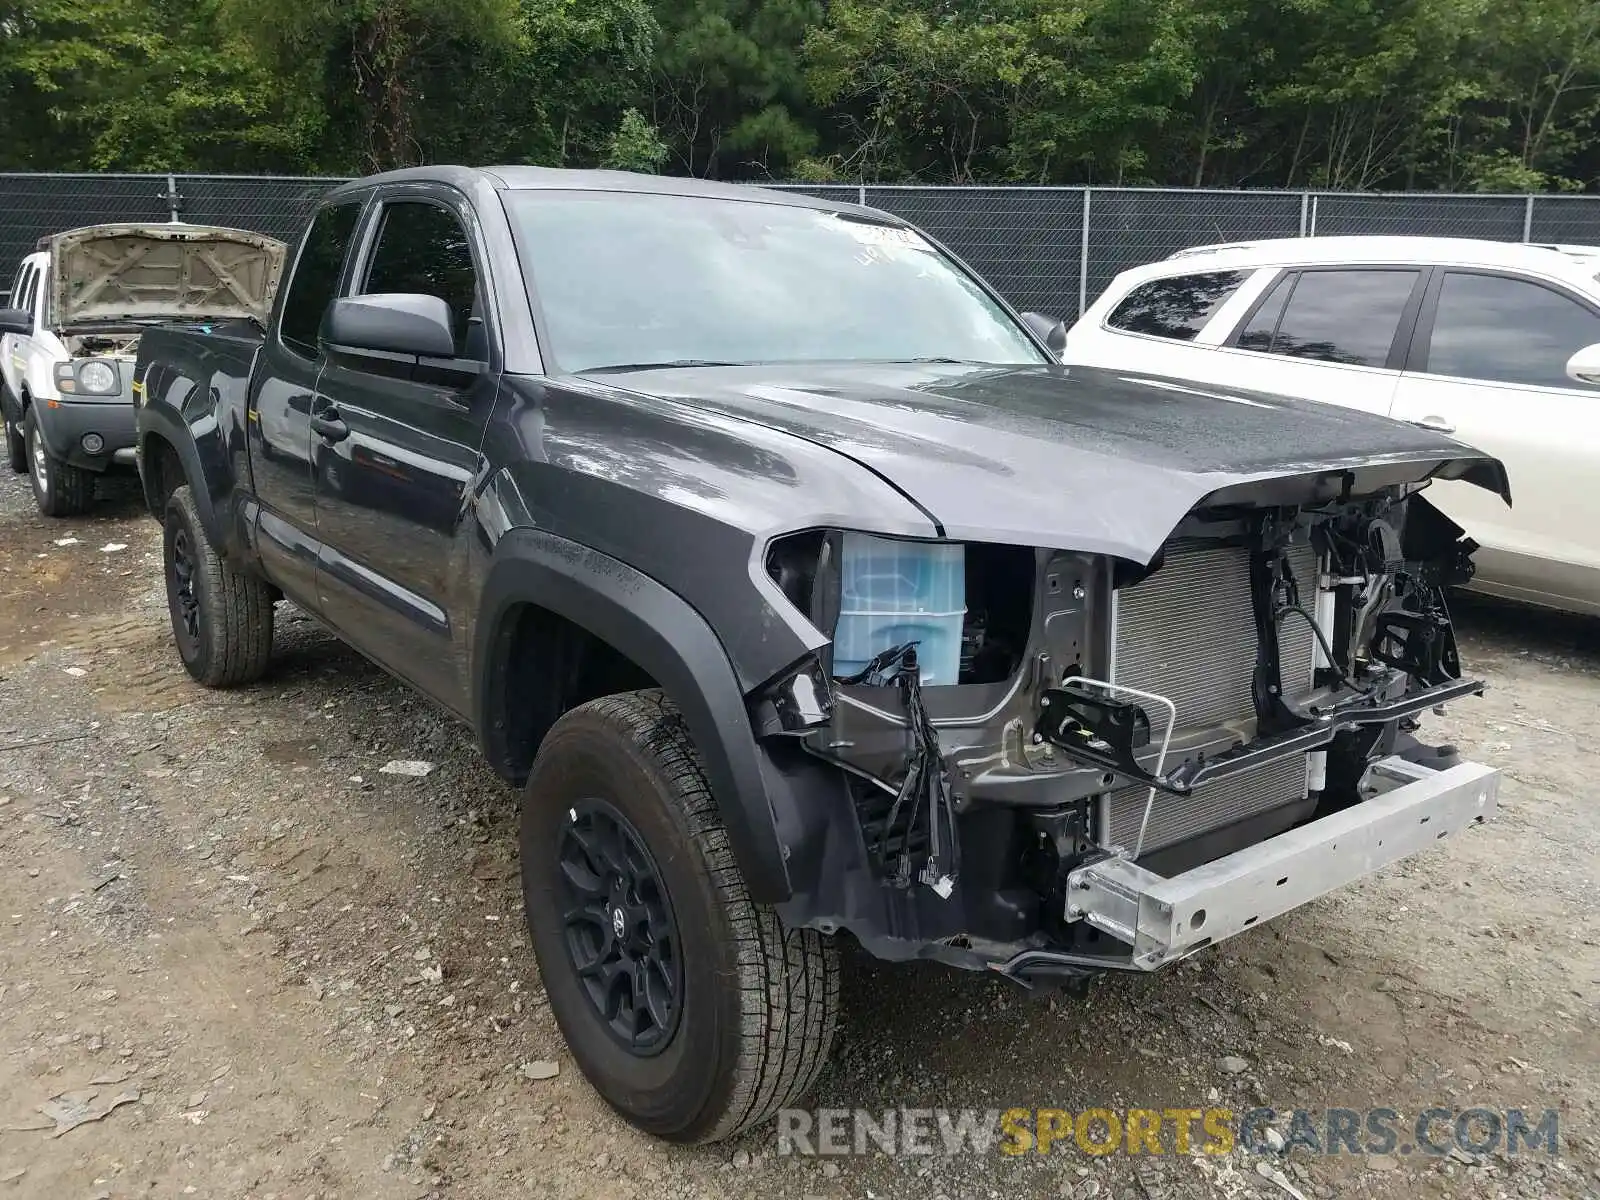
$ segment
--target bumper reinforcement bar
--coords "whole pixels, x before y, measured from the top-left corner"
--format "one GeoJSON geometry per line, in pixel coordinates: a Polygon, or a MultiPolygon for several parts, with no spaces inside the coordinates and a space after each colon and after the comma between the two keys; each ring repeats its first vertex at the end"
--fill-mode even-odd
{"type": "MultiPolygon", "coordinates": [[[[1083,865],[1069,873],[1066,900],[1068,920],[1082,920],[1132,946],[1131,962],[1120,964],[1147,971],[1231,936],[1431,846],[1443,838],[1489,818],[1495,811],[1500,772],[1472,762],[1435,770],[1393,756],[1371,765],[1368,778],[1379,795],[1169,879],[1124,858],[1108,857],[1083,865]]],[[[1008,974],[1011,963],[996,968],[1008,974]]]]}

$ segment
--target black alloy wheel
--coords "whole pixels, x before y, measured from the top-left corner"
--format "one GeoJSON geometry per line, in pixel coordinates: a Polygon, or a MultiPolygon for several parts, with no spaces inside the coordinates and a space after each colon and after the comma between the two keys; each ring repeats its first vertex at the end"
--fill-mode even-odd
{"type": "Polygon", "coordinates": [[[190,488],[185,484],[171,492],[164,511],[163,570],[174,642],[187,672],[197,681],[209,687],[236,686],[260,678],[269,664],[272,648],[274,594],[264,579],[225,562],[206,538],[203,523],[190,488]]]}
{"type": "Polygon", "coordinates": [[[594,798],[581,800],[571,808],[558,845],[559,891],[566,948],[584,993],[605,1027],[622,1048],[637,1056],[654,1056],[670,1042],[678,1026],[683,988],[679,933],[671,901],[654,858],[632,823],[607,801],[594,798]]]}
{"type": "Polygon", "coordinates": [[[682,1143],[716,1141],[759,1123],[805,1096],[827,1058],[839,1014],[838,949],[816,930],[786,927],[775,908],[752,902],[684,717],[660,690],[650,689],[598,697],[565,712],[542,737],[522,798],[519,844],[525,913],[549,1007],[582,1073],[611,1106],[641,1130],[682,1143]]]}
{"type": "Polygon", "coordinates": [[[169,594],[175,636],[180,643],[180,652],[186,659],[197,656],[200,648],[201,626],[200,604],[195,591],[196,559],[189,529],[178,527],[172,533],[169,573],[169,594]]]}

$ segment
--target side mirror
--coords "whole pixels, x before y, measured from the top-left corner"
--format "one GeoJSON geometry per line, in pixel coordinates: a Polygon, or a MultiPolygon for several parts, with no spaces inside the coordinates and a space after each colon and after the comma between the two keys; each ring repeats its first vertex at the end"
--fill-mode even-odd
{"type": "Polygon", "coordinates": [[[449,305],[441,298],[425,294],[387,293],[337,299],[330,307],[322,325],[321,340],[332,346],[421,357],[450,358],[456,354],[449,305]]]}
{"type": "Polygon", "coordinates": [[[1600,387],[1600,342],[1582,348],[1572,355],[1567,362],[1565,370],[1568,377],[1581,384],[1600,387]]]}
{"type": "Polygon", "coordinates": [[[1067,326],[1065,322],[1036,312],[1027,312],[1022,314],[1023,321],[1046,345],[1049,350],[1058,357],[1065,351],[1067,338],[1067,326]]]}
{"type": "Polygon", "coordinates": [[[31,334],[33,327],[32,315],[26,310],[14,308],[0,308],[0,334],[17,334],[22,335],[31,334]]]}

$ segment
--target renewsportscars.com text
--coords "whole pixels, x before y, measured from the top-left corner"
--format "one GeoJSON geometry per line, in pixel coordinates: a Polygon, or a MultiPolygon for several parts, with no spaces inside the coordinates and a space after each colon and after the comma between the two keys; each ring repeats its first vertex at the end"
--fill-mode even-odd
{"type": "Polygon", "coordinates": [[[1001,1154],[1011,1156],[1073,1152],[1095,1155],[1229,1154],[1235,1151],[1277,1152],[1266,1131],[1273,1128],[1285,1153],[1296,1150],[1317,1155],[1446,1155],[1453,1149],[1474,1155],[1527,1152],[1558,1154],[1559,1122],[1555,1109],[1526,1114],[1522,1109],[1473,1108],[1462,1110],[1442,1106],[1425,1108],[1408,1119],[1394,1108],[1251,1109],[1240,1112],[1225,1108],[1086,1108],[937,1109],[933,1108],[780,1110],[777,1122],[777,1153],[800,1156],[1001,1154]]]}

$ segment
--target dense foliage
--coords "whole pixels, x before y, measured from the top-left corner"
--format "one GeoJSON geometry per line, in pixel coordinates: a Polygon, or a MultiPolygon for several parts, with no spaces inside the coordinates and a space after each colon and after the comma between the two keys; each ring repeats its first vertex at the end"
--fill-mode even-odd
{"type": "Polygon", "coordinates": [[[1600,172],[1600,0],[0,0],[0,169],[354,172],[427,160],[606,165],[735,178],[1516,190],[1598,186],[1600,172]]]}

